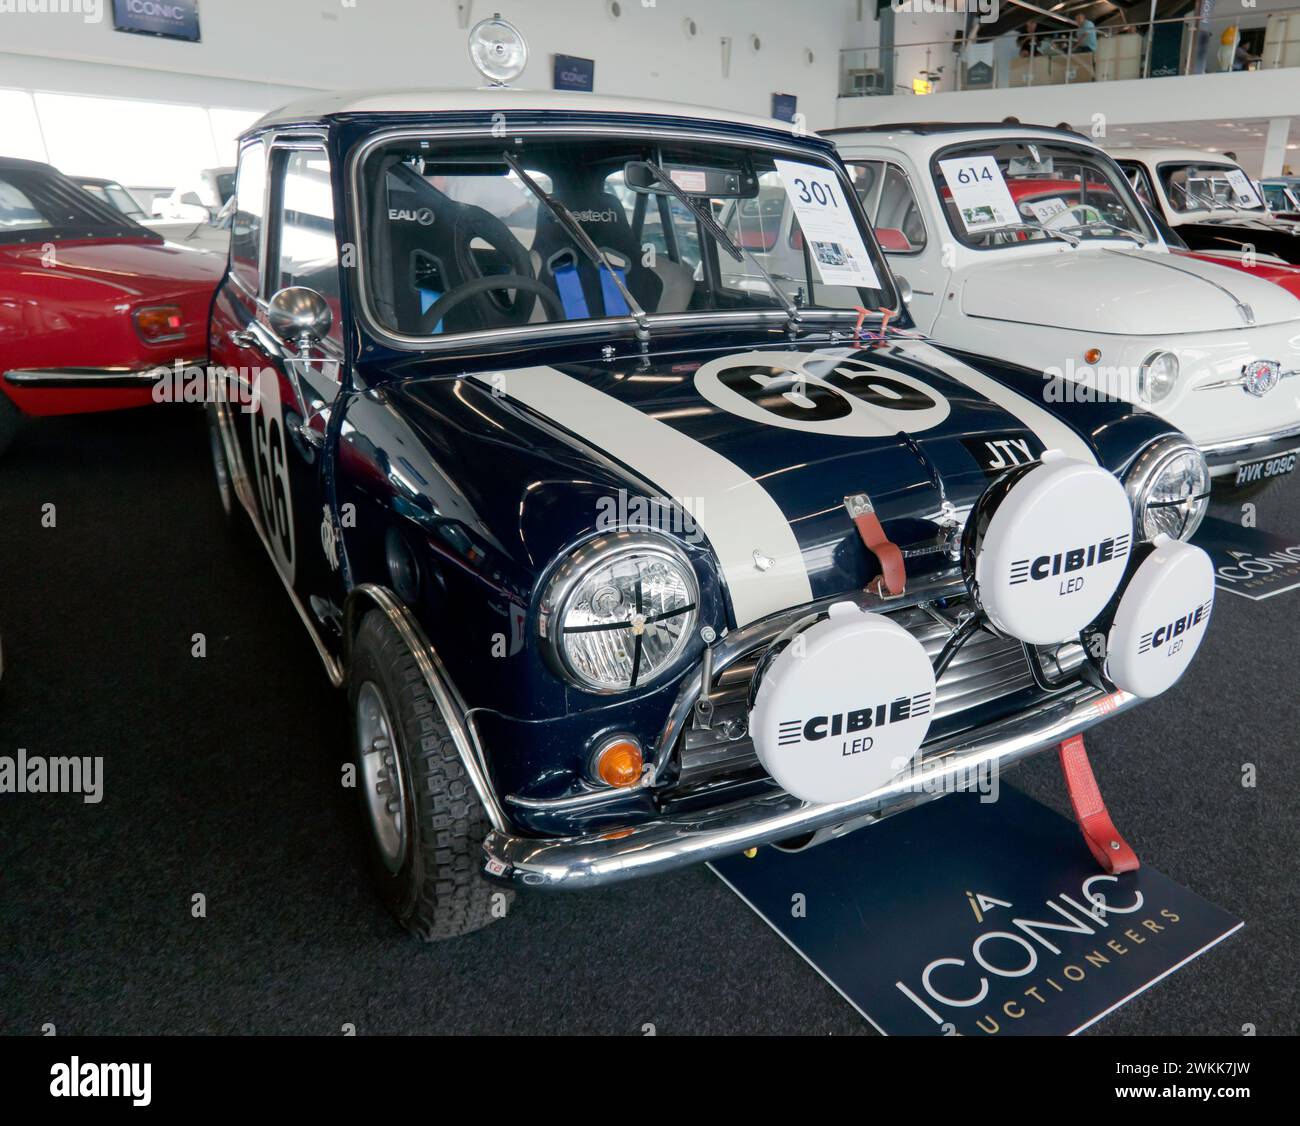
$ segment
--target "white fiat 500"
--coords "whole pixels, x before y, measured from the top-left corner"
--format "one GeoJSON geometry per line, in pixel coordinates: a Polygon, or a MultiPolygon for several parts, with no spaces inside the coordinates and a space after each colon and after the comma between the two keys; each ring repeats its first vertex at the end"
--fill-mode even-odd
{"type": "MultiPolygon", "coordinates": [[[[1262,486],[1294,469],[1300,440],[1300,371],[1300,301],[1281,287],[1249,272],[1171,251],[1123,172],[1095,143],[1071,131],[1018,125],[916,125],[831,130],[892,268],[911,285],[910,311],[921,331],[951,348],[1043,371],[1045,397],[1075,400],[1105,394],[1148,408],[1173,422],[1201,446],[1219,485],[1262,486]]],[[[778,239],[775,250],[793,252],[778,239]]]]}

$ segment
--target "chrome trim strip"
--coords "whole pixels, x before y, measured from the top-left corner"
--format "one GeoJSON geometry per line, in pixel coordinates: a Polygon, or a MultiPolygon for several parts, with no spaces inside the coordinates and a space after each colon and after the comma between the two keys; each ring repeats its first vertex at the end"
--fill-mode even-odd
{"type": "Polygon", "coordinates": [[[778,790],[713,810],[688,812],[626,829],[589,836],[541,840],[492,831],[483,842],[488,863],[515,883],[546,890],[597,887],[694,864],[855,819],[878,820],[961,787],[978,770],[1005,766],[1055,745],[1138,702],[1138,698],[1120,691],[1109,695],[1088,686],[999,723],[943,741],[918,767],[859,798],[837,803],[808,803],[778,790]]]}
{"type": "Polygon", "coordinates": [[[1283,441],[1294,438],[1300,439],[1300,425],[1293,425],[1282,429],[1245,438],[1228,440],[1216,443],[1201,444],[1200,448],[1204,454],[1222,454],[1244,449],[1257,445],[1277,441],[1283,441]]]}
{"type": "MultiPolygon", "coordinates": [[[[1245,387],[1247,378],[1244,374],[1235,378],[1223,379],[1213,382],[1200,384],[1193,387],[1194,391],[1206,391],[1234,387],[1245,387]]],[[[1279,371],[1278,376],[1279,383],[1283,380],[1294,377],[1300,376],[1300,368],[1284,371],[1279,371]]]]}
{"type": "Polygon", "coordinates": [[[373,583],[361,583],[350,590],[345,611],[345,637],[351,637],[354,608],[359,598],[367,598],[390,620],[415,660],[448,728],[473,786],[488,815],[494,832],[506,832],[509,824],[492,788],[476,735],[466,720],[466,708],[437,654],[408,608],[388,589],[373,583]]]}
{"type": "Polygon", "coordinates": [[[199,358],[169,359],[149,366],[73,367],[35,369],[15,369],[4,372],[3,380],[16,386],[33,387],[65,387],[81,385],[92,387],[132,387],[147,386],[158,382],[161,373],[175,372],[178,362],[184,368],[207,365],[207,356],[199,358]]]}
{"type": "Polygon", "coordinates": [[[648,769],[636,783],[615,789],[611,788],[593,789],[577,794],[554,799],[536,799],[513,794],[507,795],[505,800],[513,806],[540,812],[565,812],[603,806],[631,794],[635,795],[652,788],[648,769]]]}
{"type": "Polygon", "coordinates": [[[344,670],[341,664],[328,650],[311,616],[291,584],[281,571],[264,528],[229,414],[229,404],[223,400],[209,405],[215,409],[235,491],[274,567],[275,571],[314,644],[332,685],[337,688],[343,686],[344,670]]]}
{"type": "MultiPolygon", "coordinates": [[[[372,149],[391,141],[432,137],[465,138],[493,136],[493,126],[434,126],[416,129],[406,126],[376,132],[354,147],[347,157],[347,183],[349,187],[351,236],[358,249],[358,267],[354,272],[359,315],[369,333],[388,346],[401,350],[436,352],[505,341],[536,339],[562,334],[563,339],[608,333],[613,327],[633,334],[637,324],[631,316],[589,321],[540,324],[453,334],[445,338],[409,336],[384,329],[373,311],[366,286],[367,258],[362,244],[361,165],[372,149]]],[[[808,159],[821,156],[827,159],[827,169],[838,177],[851,207],[857,206],[866,240],[876,248],[885,267],[882,283],[888,281],[894,309],[901,305],[889,268],[851,183],[833,153],[820,153],[805,146],[772,138],[738,138],[735,133],[591,123],[558,125],[529,125],[508,129],[509,137],[540,136],[595,136],[636,137],[748,146],[808,159]]],[[[704,328],[733,322],[786,325],[788,317],[783,309],[726,313],[652,314],[646,319],[650,328],[684,325],[704,328]]],[[[803,309],[804,320],[856,321],[856,310],[803,309]]]]}

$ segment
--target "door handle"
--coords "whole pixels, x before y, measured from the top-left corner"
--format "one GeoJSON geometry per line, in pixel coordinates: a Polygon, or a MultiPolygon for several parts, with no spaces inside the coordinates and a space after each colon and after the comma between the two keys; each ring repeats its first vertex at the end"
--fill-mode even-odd
{"type": "Polygon", "coordinates": [[[257,346],[257,341],[252,332],[241,330],[232,329],[227,332],[227,338],[229,342],[237,347],[244,348],[253,348],[257,346]]]}

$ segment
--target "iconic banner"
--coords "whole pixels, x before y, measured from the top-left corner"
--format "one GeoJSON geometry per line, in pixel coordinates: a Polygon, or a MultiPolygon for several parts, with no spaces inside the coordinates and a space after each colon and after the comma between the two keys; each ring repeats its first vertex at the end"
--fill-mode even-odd
{"type": "Polygon", "coordinates": [[[984,802],[974,793],[953,795],[801,854],[763,847],[754,858],[732,857],[712,864],[713,869],[875,1027],[885,1034],[993,1036],[1076,1034],[1240,928],[1243,923],[1148,866],[1116,877],[1099,872],[1075,823],[1009,787],[1001,787],[997,802],[984,802]]]}
{"type": "Polygon", "coordinates": [[[1254,600],[1260,600],[1300,588],[1300,534],[1280,535],[1207,516],[1194,538],[1195,543],[1209,553],[1214,563],[1216,588],[1254,600]]]}

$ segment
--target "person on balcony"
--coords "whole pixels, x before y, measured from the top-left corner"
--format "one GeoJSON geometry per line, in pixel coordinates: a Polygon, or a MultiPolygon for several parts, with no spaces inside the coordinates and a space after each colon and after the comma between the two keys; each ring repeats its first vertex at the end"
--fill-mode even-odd
{"type": "Polygon", "coordinates": [[[1024,31],[1019,40],[1020,53],[1021,57],[1028,57],[1035,52],[1035,43],[1037,35],[1037,20],[1028,20],[1024,26],[1024,31]]]}
{"type": "Polygon", "coordinates": [[[1090,52],[1095,53],[1097,48],[1097,31],[1095,23],[1081,12],[1075,19],[1078,30],[1075,34],[1073,48],[1075,52],[1090,52]]]}

